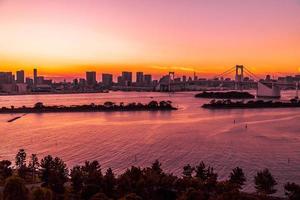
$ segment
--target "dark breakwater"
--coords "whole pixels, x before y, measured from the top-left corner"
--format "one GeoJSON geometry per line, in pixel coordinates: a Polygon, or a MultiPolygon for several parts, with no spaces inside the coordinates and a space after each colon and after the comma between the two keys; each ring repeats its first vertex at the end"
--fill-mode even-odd
{"type": "MultiPolygon", "coordinates": [[[[48,113],[71,112],[102,112],[125,111],[164,111],[177,110],[177,108],[173,107],[171,101],[161,101],[159,102],[155,101],[151,101],[145,104],[139,103],[131,103],[125,104],[123,103],[117,104],[113,102],[106,102],[103,104],[98,104],[98,105],[93,103],[88,105],[84,105],[62,106],[47,106],[40,102],[36,103],[33,107],[28,107],[24,106],[15,108],[13,105],[9,108],[5,107],[0,108],[0,114],[3,113],[48,113]]],[[[17,117],[13,119],[14,121],[20,117],[17,117]]]]}
{"type": "Polygon", "coordinates": [[[209,103],[205,104],[202,105],[203,108],[212,109],[242,109],[261,108],[295,108],[300,107],[300,101],[296,99],[293,99],[289,101],[291,102],[271,101],[273,100],[267,101],[260,100],[254,101],[249,101],[245,102],[241,101],[221,100],[215,101],[217,100],[213,100],[209,103]]]}
{"type": "Polygon", "coordinates": [[[196,98],[205,98],[222,99],[251,99],[255,98],[255,96],[247,92],[240,92],[234,91],[231,91],[227,92],[203,92],[195,95],[196,98]]]}

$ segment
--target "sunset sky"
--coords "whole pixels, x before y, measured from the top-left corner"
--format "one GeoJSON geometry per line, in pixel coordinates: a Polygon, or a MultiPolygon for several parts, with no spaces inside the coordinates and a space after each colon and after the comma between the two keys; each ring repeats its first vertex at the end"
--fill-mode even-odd
{"type": "Polygon", "coordinates": [[[100,73],[105,72],[117,73],[123,70],[142,71],[158,74],[164,73],[170,70],[183,74],[192,74],[195,69],[199,77],[219,73],[237,64],[243,64],[257,74],[269,73],[275,75],[300,73],[300,0],[71,0],[0,0],[0,71],[13,71],[24,68],[30,74],[33,67],[37,67],[43,75],[62,77],[80,76],[87,70],[95,70],[100,73]]]}

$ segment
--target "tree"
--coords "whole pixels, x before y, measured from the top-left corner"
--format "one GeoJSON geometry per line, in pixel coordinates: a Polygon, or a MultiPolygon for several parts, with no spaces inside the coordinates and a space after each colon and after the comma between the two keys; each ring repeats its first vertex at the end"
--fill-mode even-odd
{"type": "Polygon", "coordinates": [[[20,149],[17,154],[15,160],[16,158],[16,166],[19,168],[23,167],[21,166],[26,166],[26,153],[24,149],[20,149]]]}
{"type": "Polygon", "coordinates": [[[284,187],[286,196],[290,199],[288,200],[299,200],[300,198],[300,185],[298,185],[294,183],[290,183],[288,182],[284,187]]]}
{"type": "Polygon", "coordinates": [[[151,169],[155,172],[159,174],[161,174],[162,173],[161,164],[158,160],[155,160],[154,163],[152,163],[151,169]]]}
{"type": "Polygon", "coordinates": [[[216,189],[218,174],[214,172],[214,168],[210,166],[207,169],[207,170],[206,174],[207,178],[205,182],[206,187],[207,191],[212,191],[216,189]]]}
{"type": "Polygon", "coordinates": [[[105,194],[101,193],[96,193],[98,194],[93,195],[90,200],[110,200],[105,194]]]}
{"type": "Polygon", "coordinates": [[[34,200],[44,200],[44,192],[42,188],[38,187],[36,189],[35,187],[32,191],[31,199],[34,200]]]}
{"type": "Polygon", "coordinates": [[[111,168],[108,168],[103,178],[104,191],[107,196],[109,197],[113,197],[114,193],[115,193],[116,179],[114,174],[111,168]]]}
{"type": "Polygon", "coordinates": [[[115,106],[115,103],[108,101],[104,103],[104,106],[108,108],[113,108],[111,107],[115,106]]]}
{"type": "Polygon", "coordinates": [[[276,193],[277,190],[273,188],[278,184],[274,178],[271,173],[270,173],[268,169],[264,169],[263,171],[259,171],[255,177],[255,187],[258,193],[266,195],[268,195],[276,193]]]}
{"type": "Polygon", "coordinates": [[[25,181],[22,178],[13,176],[11,177],[9,177],[6,181],[3,192],[3,200],[27,200],[28,198],[28,191],[25,185],[25,181]]]}
{"type": "Polygon", "coordinates": [[[71,175],[72,188],[75,193],[80,193],[80,190],[81,192],[83,186],[84,176],[82,170],[80,166],[74,166],[72,170],[71,169],[70,177],[71,175]]]}
{"type": "Polygon", "coordinates": [[[38,158],[36,154],[32,154],[31,157],[28,168],[32,171],[32,181],[35,182],[35,174],[38,169],[39,165],[39,163],[38,158]]]}
{"type": "Polygon", "coordinates": [[[246,178],[242,169],[238,167],[234,168],[230,174],[229,178],[229,182],[233,185],[234,185],[234,187],[238,189],[242,189],[242,187],[244,184],[246,180],[246,178]]]}
{"type": "Polygon", "coordinates": [[[148,104],[148,108],[150,108],[154,109],[158,107],[159,105],[157,101],[150,101],[148,104]]]}
{"type": "Polygon", "coordinates": [[[50,187],[54,192],[58,194],[62,194],[64,191],[64,184],[68,179],[68,170],[65,163],[60,158],[56,157],[53,160],[52,156],[49,155],[47,156],[41,160],[41,179],[43,182],[43,186],[50,187]]]}
{"type": "Polygon", "coordinates": [[[204,183],[208,191],[214,189],[217,183],[217,179],[218,177],[217,173],[214,172],[214,168],[210,166],[206,167],[206,166],[203,161],[198,165],[197,165],[195,169],[196,175],[196,177],[204,183]]]}
{"type": "Polygon", "coordinates": [[[187,191],[182,194],[178,199],[181,200],[202,200],[206,199],[204,193],[202,191],[196,190],[193,188],[188,188],[187,191]]]}
{"type": "Polygon", "coordinates": [[[203,161],[201,161],[200,164],[195,167],[196,177],[203,181],[205,181],[207,178],[207,172],[206,167],[203,161]]]}
{"type": "Polygon", "coordinates": [[[52,171],[51,173],[53,166],[52,167],[53,163],[53,157],[50,155],[49,155],[45,157],[41,160],[41,179],[43,182],[43,186],[44,186],[48,187],[50,184],[50,178],[52,171]]]}
{"type": "Polygon", "coordinates": [[[26,153],[24,149],[20,149],[16,155],[15,159],[15,163],[18,171],[18,175],[23,178],[25,178],[26,174],[26,169],[27,171],[26,164],[26,153]]]}
{"type": "Polygon", "coordinates": [[[163,108],[172,108],[172,102],[170,101],[160,101],[159,104],[160,107],[163,108]]]}
{"type": "Polygon", "coordinates": [[[46,188],[37,187],[32,190],[31,200],[52,200],[52,194],[51,190],[50,190],[46,188]]]}
{"type": "Polygon", "coordinates": [[[131,194],[128,194],[124,197],[120,199],[122,200],[142,200],[142,198],[134,193],[129,193],[131,194]]]}
{"type": "Polygon", "coordinates": [[[187,178],[191,178],[192,176],[192,174],[194,170],[193,166],[192,168],[190,164],[189,164],[183,167],[183,176],[187,178]]]}
{"type": "Polygon", "coordinates": [[[131,168],[126,170],[126,172],[121,175],[118,179],[118,187],[119,193],[121,196],[125,195],[129,193],[135,193],[139,195],[144,188],[145,185],[144,184],[143,173],[140,167],[138,167],[132,166],[131,168]]]}
{"type": "Polygon", "coordinates": [[[4,160],[0,161],[0,181],[4,181],[7,178],[12,175],[11,161],[7,160],[4,160]]]}
{"type": "Polygon", "coordinates": [[[44,108],[44,104],[41,102],[37,102],[34,106],[35,109],[40,109],[44,108]]]}
{"type": "Polygon", "coordinates": [[[85,199],[89,199],[94,195],[99,192],[102,185],[102,176],[101,167],[98,161],[91,161],[93,162],[86,161],[84,166],[82,166],[82,171],[84,175],[84,180],[83,182],[84,186],[82,190],[82,198],[85,199]]]}

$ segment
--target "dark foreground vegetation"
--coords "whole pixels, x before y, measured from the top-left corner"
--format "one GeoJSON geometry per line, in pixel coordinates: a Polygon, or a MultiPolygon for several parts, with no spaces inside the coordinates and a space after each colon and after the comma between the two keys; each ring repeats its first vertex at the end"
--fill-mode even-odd
{"type": "Polygon", "coordinates": [[[247,92],[240,92],[234,91],[230,91],[228,92],[203,92],[195,95],[195,97],[200,98],[205,98],[222,99],[251,99],[255,98],[255,96],[247,92]]]}
{"type": "MultiPolygon", "coordinates": [[[[148,200],[215,200],[269,200],[284,199],[270,196],[276,192],[276,181],[268,169],[256,172],[254,184],[256,189],[256,193],[250,194],[241,191],[246,181],[245,175],[242,169],[238,167],[232,170],[227,180],[219,181],[217,174],[211,166],[206,166],[202,161],[196,166],[187,165],[183,167],[182,177],[180,177],[164,172],[159,161],[155,161],[150,167],[142,168],[134,166],[130,167],[123,173],[116,176],[110,168],[103,172],[98,161],[86,161],[83,165],[74,166],[70,171],[62,159],[48,155],[39,161],[36,154],[32,154],[28,160],[25,150],[20,149],[15,158],[15,164],[13,168],[12,163],[7,160],[0,161],[0,198],[4,200],[102,200],[116,199],[125,200],[139,200],[143,199],[148,200]]],[[[288,183],[285,185],[286,199],[295,200],[300,200],[300,186],[294,183],[288,183]]]]}
{"type": "Polygon", "coordinates": [[[244,101],[236,101],[234,102],[228,99],[229,100],[217,100],[219,101],[214,100],[210,101],[210,103],[201,105],[203,108],[214,109],[240,109],[259,108],[289,108],[300,107],[300,101],[297,99],[291,99],[290,102],[285,102],[275,101],[269,100],[271,101],[265,101],[261,100],[242,102],[244,101]]]}
{"type": "Polygon", "coordinates": [[[96,104],[83,105],[63,106],[47,106],[40,102],[36,103],[33,107],[28,107],[24,106],[16,108],[13,106],[9,107],[11,108],[4,107],[0,108],[0,113],[39,113],[62,112],[100,112],[123,111],[162,111],[175,110],[178,108],[173,107],[171,101],[162,101],[158,102],[156,101],[152,101],[146,104],[138,103],[131,103],[125,104],[123,103],[117,104],[113,102],[106,102],[103,104],[96,105],[96,104]]]}

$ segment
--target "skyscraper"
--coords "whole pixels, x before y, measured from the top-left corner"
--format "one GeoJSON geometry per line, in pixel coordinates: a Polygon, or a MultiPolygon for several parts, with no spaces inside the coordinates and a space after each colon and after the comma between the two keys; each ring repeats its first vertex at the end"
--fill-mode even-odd
{"type": "Polygon", "coordinates": [[[37,70],[36,67],[33,71],[34,77],[33,76],[34,85],[37,85],[37,76],[38,78],[37,74],[37,70]]]}
{"type": "Polygon", "coordinates": [[[127,86],[131,86],[132,82],[132,72],[128,72],[124,71],[123,73],[122,71],[122,78],[124,82],[124,85],[127,86]]]}
{"type": "Polygon", "coordinates": [[[94,71],[90,71],[86,72],[86,79],[87,85],[91,86],[96,84],[97,83],[96,78],[96,72],[94,71]]]}
{"type": "Polygon", "coordinates": [[[117,78],[117,82],[119,86],[123,86],[124,84],[123,77],[122,76],[118,76],[117,78]]]}
{"type": "Polygon", "coordinates": [[[111,74],[104,74],[106,73],[102,74],[102,83],[103,85],[108,87],[112,86],[113,80],[113,75],[111,74]]]}
{"type": "Polygon", "coordinates": [[[144,83],[148,86],[152,85],[152,75],[150,74],[145,74],[144,77],[144,83]]]}
{"type": "Polygon", "coordinates": [[[16,83],[24,83],[25,79],[25,75],[24,70],[19,70],[21,71],[17,71],[16,74],[16,83]]]}
{"type": "Polygon", "coordinates": [[[32,86],[34,83],[32,78],[27,77],[26,79],[26,83],[28,86],[32,86]]]}
{"type": "Polygon", "coordinates": [[[143,72],[137,72],[136,75],[136,83],[139,85],[143,84],[144,80],[144,77],[143,72]]]}
{"type": "Polygon", "coordinates": [[[45,76],[38,76],[36,79],[36,85],[43,85],[45,80],[44,77],[45,76]]]}
{"type": "Polygon", "coordinates": [[[13,82],[13,76],[12,72],[0,72],[0,84],[12,84],[13,82]]]}

